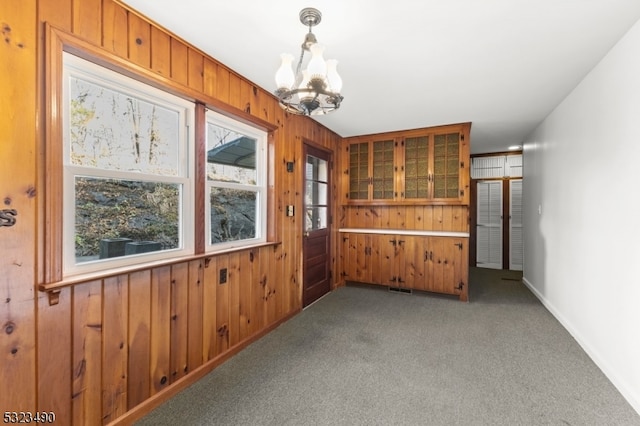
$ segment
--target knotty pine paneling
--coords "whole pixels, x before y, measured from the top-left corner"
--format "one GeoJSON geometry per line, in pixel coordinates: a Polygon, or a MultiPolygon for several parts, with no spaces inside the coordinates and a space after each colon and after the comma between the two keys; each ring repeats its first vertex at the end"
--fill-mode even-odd
{"type": "Polygon", "coordinates": [[[180,263],[172,266],[171,271],[171,295],[172,299],[171,310],[171,382],[174,382],[187,374],[188,370],[188,274],[188,264],[184,263],[180,263]]]}
{"type": "Polygon", "coordinates": [[[172,37],[171,42],[171,78],[178,83],[185,85],[188,85],[189,75],[188,60],[189,50],[186,44],[172,37]]]}
{"type": "Polygon", "coordinates": [[[188,335],[187,339],[188,353],[188,370],[191,371],[202,365],[204,361],[202,354],[203,342],[203,328],[202,319],[203,307],[202,303],[203,297],[203,279],[204,275],[203,266],[204,261],[200,259],[189,262],[188,268],[188,335]]]}
{"type": "Polygon", "coordinates": [[[151,68],[151,27],[149,23],[134,14],[128,14],[128,58],[130,61],[147,69],[151,68]]]}
{"type": "Polygon", "coordinates": [[[152,269],[150,281],[151,290],[150,345],[150,360],[149,365],[150,387],[149,391],[150,395],[154,395],[167,387],[170,383],[171,326],[171,270],[170,266],[165,266],[152,269]]]}
{"type": "Polygon", "coordinates": [[[96,45],[100,45],[102,40],[102,0],[82,0],[82,1],[72,1],[73,11],[73,33],[96,45]]]}
{"type": "MultiPolygon", "coordinates": [[[[206,364],[212,366],[274,325],[301,310],[302,186],[305,159],[301,158],[303,138],[335,151],[341,138],[308,118],[287,115],[279,108],[274,97],[179,38],[114,0],[41,0],[27,1],[9,0],[0,4],[5,43],[1,47],[0,77],[5,81],[21,81],[19,85],[10,84],[0,102],[7,118],[0,123],[0,133],[5,140],[1,161],[12,166],[0,169],[0,181],[8,183],[2,194],[3,208],[18,210],[16,226],[3,228],[2,263],[0,325],[0,349],[4,354],[0,377],[13,391],[0,394],[0,406],[17,411],[54,410],[60,424],[84,425],[131,420],[131,412],[162,399],[175,382],[206,364]],[[272,128],[274,145],[270,154],[275,168],[269,172],[274,206],[270,227],[277,244],[154,267],[130,273],[122,272],[61,288],[56,304],[50,304],[48,294],[39,292],[33,283],[44,284],[46,258],[37,263],[37,253],[44,253],[44,197],[58,197],[58,191],[46,192],[44,183],[45,131],[36,118],[46,116],[45,64],[42,31],[45,22],[102,50],[105,58],[112,54],[144,70],[178,93],[184,88],[201,93],[197,97],[231,113],[245,114],[245,122],[251,115],[272,128]],[[218,284],[220,266],[227,266],[227,284],[218,284]],[[285,205],[295,206],[296,216],[288,217],[283,213],[285,205]],[[287,160],[295,163],[294,173],[286,173],[287,160]]],[[[60,265],[52,265],[50,276],[56,276],[60,265]]],[[[330,243],[335,254],[338,237],[330,243]]],[[[335,258],[331,268],[335,278],[335,258]]]]}
{"type": "Polygon", "coordinates": [[[428,206],[342,206],[341,211],[340,227],[347,228],[401,229],[408,230],[469,232],[468,215],[468,210],[466,206],[427,205],[428,206]]]}
{"type": "Polygon", "coordinates": [[[130,275],[129,285],[128,340],[129,355],[128,359],[127,398],[127,407],[132,408],[147,399],[150,395],[150,381],[149,368],[151,343],[150,338],[151,306],[151,270],[144,270],[130,275]]]}
{"type": "Polygon", "coordinates": [[[229,346],[232,347],[240,342],[240,283],[241,279],[240,262],[241,253],[236,252],[228,255],[228,268],[227,277],[229,289],[228,301],[229,317],[229,346]]]}
{"type": "Polygon", "coordinates": [[[104,422],[113,421],[127,411],[128,369],[128,359],[129,355],[128,344],[128,309],[129,297],[128,284],[129,278],[127,274],[104,279],[103,292],[102,354],[103,367],[102,372],[102,418],[104,422]]]}
{"type": "Polygon", "coordinates": [[[217,258],[217,269],[218,273],[214,284],[216,288],[216,344],[217,342],[215,353],[217,355],[221,354],[229,348],[229,292],[228,269],[228,256],[224,255],[217,258]],[[223,283],[221,279],[224,270],[227,276],[223,283]]]}
{"type": "Polygon", "coordinates": [[[193,89],[199,92],[203,92],[204,76],[204,58],[202,54],[198,51],[192,48],[188,48],[187,58],[188,68],[188,86],[193,89]]]}
{"type": "Polygon", "coordinates": [[[36,281],[36,205],[38,189],[34,154],[36,150],[36,108],[34,102],[36,98],[36,57],[37,35],[34,30],[37,19],[36,3],[13,0],[0,2],[2,41],[0,45],[0,76],[3,93],[0,97],[0,110],[4,113],[0,123],[0,164],[0,209],[16,211],[15,225],[0,228],[2,242],[0,246],[0,338],[0,380],[4,387],[0,395],[0,407],[15,411],[35,411],[38,392],[36,370],[36,295],[32,284],[36,281]],[[22,78],[26,84],[14,84],[22,78]]]}
{"type": "MultiPolygon", "coordinates": [[[[102,39],[102,47],[108,51],[120,57],[127,58],[129,42],[128,33],[128,19],[129,13],[123,8],[112,0],[103,0],[103,19],[102,26],[103,30],[102,39]]],[[[46,4],[47,0],[39,0],[38,4],[46,4]]],[[[48,17],[44,16],[41,20],[46,22],[48,17]]],[[[57,1],[48,1],[52,4],[56,3],[57,1]]]]}
{"type": "Polygon", "coordinates": [[[38,377],[38,411],[61,413],[55,420],[64,423],[70,422],[71,414],[71,402],[69,398],[71,390],[71,366],[68,358],[50,357],[51,353],[68,353],[72,343],[71,330],[71,288],[65,288],[60,292],[58,305],[49,307],[47,295],[38,293],[38,323],[37,358],[38,366],[47,366],[40,373],[38,377]]]}
{"type": "Polygon", "coordinates": [[[73,287],[73,306],[71,310],[73,314],[73,322],[71,326],[73,338],[72,349],[72,410],[72,422],[67,424],[82,425],[97,425],[102,423],[102,392],[101,388],[102,364],[102,281],[98,280],[89,282],[73,287]]]}
{"type": "Polygon", "coordinates": [[[154,51],[151,57],[151,69],[161,75],[167,77],[171,77],[171,37],[166,33],[151,25],[150,41],[154,51]]]}

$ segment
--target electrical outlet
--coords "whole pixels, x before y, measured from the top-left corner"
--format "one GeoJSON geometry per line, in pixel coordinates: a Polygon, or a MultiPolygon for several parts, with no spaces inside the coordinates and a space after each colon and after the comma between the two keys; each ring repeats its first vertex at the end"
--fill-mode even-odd
{"type": "Polygon", "coordinates": [[[292,205],[287,205],[286,208],[286,215],[290,217],[294,216],[294,206],[292,205]]]}
{"type": "Polygon", "coordinates": [[[222,268],[224,269],[220,269],[219,276],[219,284],[223,284],[227,282],[227,268],[222,268]]]}

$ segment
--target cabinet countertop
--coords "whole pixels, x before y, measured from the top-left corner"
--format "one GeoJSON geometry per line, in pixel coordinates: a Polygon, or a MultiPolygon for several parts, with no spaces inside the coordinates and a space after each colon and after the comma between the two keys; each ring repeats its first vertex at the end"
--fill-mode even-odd
{"type": "Polygon", "coordinates": [[[387,229],[357,228],[340,228],[338,232],[345,233],[358,233],[381,234],[406,235],[425,236],[459,237],[465,238],[469,237],[469,233],[464,232],[442,231],[410,230],[404,229],[387,229]]]}

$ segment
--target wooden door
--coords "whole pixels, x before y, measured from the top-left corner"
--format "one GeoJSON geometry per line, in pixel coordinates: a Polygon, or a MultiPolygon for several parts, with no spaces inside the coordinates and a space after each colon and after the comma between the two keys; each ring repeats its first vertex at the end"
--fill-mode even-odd
{"type": "Polygon", "coordinates": [[[329,261],[330,257],[330,235],[329,228],[331,207],[330,202],[330,175],[329,170],[331,153],[305,144],[305,170],[304,183],[305,193],[304,197],[303,278],[303,306],[307,306],[325,294],[330,291],[331,282],[329,273],[330,269],[329,261]]]}
{"type": "Polygon", "coordinates": [[[427,238],[420,236],[405,236],[405,240],[404,251],[405,251],[404,266],[405,271],[404,276],[405,283],[404,287],[409,289],[424,290],[426,285],[426,256],[427,248],[426,244],[427,238]]]}
{"type": "Polygon", "coordinates": [[[428,253],[427,270],[428,280],[426,290],[440,293],[461,295],[460,294],[465,291],[466,283],[466,279],[461,275],[461,271],[465,270],[467,260],[465,255],[466,251],[466,239],[461,238],[443,237],[428,237],[428,253]]]}

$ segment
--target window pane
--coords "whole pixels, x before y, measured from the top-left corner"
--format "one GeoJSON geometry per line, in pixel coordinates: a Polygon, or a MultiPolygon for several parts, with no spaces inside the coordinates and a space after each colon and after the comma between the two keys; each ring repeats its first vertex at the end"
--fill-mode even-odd
{"type": "Polygon", "coordinates": [[[305,200],[306,205],[328,205],[327,192],[327,185],[328,184],[314,181],[306,181],[305,200]]]}
{"type": "Polygon", "coordinates": [[[256,151],[257,143],[256,139],[211,123],[207,123],[207,179],[211,181],[217,181],[232,182],[252,185],[256,185],[257,181],[256,162],[256,151]]]}
{"type": "Polygon", "coordinates": [[[305,230],[307,231],[327,228],[327,207],[307,207],[306,211],[305,224],[305,230]]]}
{"type": "Polygon", "coordinates": [[[258,200],[257,193],[253,191],[224,188],[211,188],[210,199],[210,227],[211,231],[210,240],[210,244],[256,238],[256,223],[258,200]]]}
{"type": "Polygon", "coordinates": [[[95,260],[176,248],[180,247],[179,225],[180,221],[180,199],[181,185],[164,183],[85,177],[76,176],[75,181],[75,242],[76,264],[95,260]]]}
{"type": "Polygon", "coordinates": [[[180,116],[179,112],[113,89],[75,77],[69,77],[69,124],[68,133],[70,164],[116,171],[137,171],[150,174],[175,176],[179,174],[179,165],[180,116]]]}

